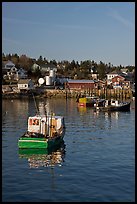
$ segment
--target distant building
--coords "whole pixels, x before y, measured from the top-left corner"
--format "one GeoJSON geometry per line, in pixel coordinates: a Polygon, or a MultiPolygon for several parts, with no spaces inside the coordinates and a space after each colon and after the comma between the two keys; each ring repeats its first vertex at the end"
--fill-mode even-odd
{"type": "Polygon", "coordinates": [[[51,71],[52,70],[55,74],[57,71],[57,66],[53,65],[55,64],[48,63],[40,66],[40,71],[43,76],[45,76],[46,73],[51,71]]]}
{"type": "Polygon", "coordinates": [[[38,69],[40,69],[40,66],[36,63],[34,63],[31,68],[31,71],[34,72],[38,69]]]}
{"type": "Polygon", "coordinates": [[[99,75],[97,71],[97,68],[94,66],[92,66],[91,69],[91,76],[93,80],[94,80],[98,79],[99,75]]]}
{"type": "Polygon", "coordinates": [[[26,71],[22,68],[18,69],[14,66],[15,67],[11,67],[6,73],[3,77],[5,79],[18,81],[20,79],[26,79],[28,77],[27,72],[28,71],[26,71]]]}
{"type": "Polygon", "coordinates": [[[94,80],[98,79],[99,75],[98,73],[92,73],[91,75],[93,79],[94,80]]]}
{"type": "Polygon", "coordinates": [[[119,75],[119,73],[115,71],[108,73],[107,76],[107,85],[111,84],[112,82],[112,78],[113,78],[119,75]]]}
{"type": "Polygon", "coordinates": [[[121,71],[122,73],[127,75],[128,71],[128,69],[126,68],[125,68],[121,69],[121,71]]]}
{"type": "Polygon", "coordinates": [[[3,75],[7,73],[7,72],[11,70],[12,67],[15,67],[15,64],[11,61],[3,61],[2,64],[2,73],[3,75]]]}
{"type": "Polygon", "coordinates": [[[15,64],[11,61],[5,61],[5,68],[10,69],[13,67],[15,67],[15,64]]]}
{"type": "Polygon", "coordinates": [[[17,76],[18,80],[21,79],[26,79],[28,76],[27,71],[26,71],[22,68],[20,68],[17,72],[17,76]]]}
{"type": "Polygon", "coordinates": [[[101,80],[97,80],[99,81],[95,82],[97,85],[98,89],[105,88],[106,84],[106,82],[101,80]]]}
{"type": "Polygon", "coordinates": [[[50,74],[52,70],[55,74],[57,71],[57,66],[56,66],[53,64],[49,63],[41,65],[39,65],[36,63],[34,63],[31,68],[32,72],[34,72],[39,69],[41,73],[41,74],[44,78],[45,74],[46,76],[48,71],[48,74],[50,71],[50,74]]]}
{"type": "Polygon", "coordinates": [[[96,88],[96,82],[95,84],[94,80],[77,80],[69,79],[66,84],[66,88],[71,89],[82,89],[93,88],[91,89],[96,88]]]}
{"type": "Polygon", "coordinates": [[[11,67],[9,71],[7,71],[7,78],[10,80],[16,80],[17,74],[16,76],[17,72],[17,68],[14,66],[15,67],[11,67]]]}
{"type": "Polygon", "coordinates": [[[125,78],[119,75],[118,75],[112,78],[112,84],[117,85],[123,84],[122,83],[125,79],[125,78]]]}
{"type": "Polygon", "coordinates": [[[122,86],[123,89],[127,89],[131,88],[131,84],[130,81],[123,81],[122,86]]]}
{"type": "Polygon", "coordinates": [[[118,75],[119,74],[115,72],[111,72],[113,73],[108,73],[107,75],[107,79],[108,81],[113,80],[111,79],[118,75]]]}
{"type": "Polygon", "coordinates": [[[122,88],[126,89],[130,88],[130,81],[125,80],[125,78],[119,75],[113,78],[112,79],[112,84],[113,88],[122,88]]]}
{"type": "Polygon", "coordinates": [[[20,79],[18,82],[18,89],[21,90],[30,90],[34,89],[34,84],[32,80],[30,79],[20,79]]]}
{"type": "Polygon", "coordinates": [[[113,77],[111,81],[112,83],[111,84],[113,88],[122,88],[122,83],[125,79],[125,78],[119,75],[118,75],[114,77],[113,77]]]}

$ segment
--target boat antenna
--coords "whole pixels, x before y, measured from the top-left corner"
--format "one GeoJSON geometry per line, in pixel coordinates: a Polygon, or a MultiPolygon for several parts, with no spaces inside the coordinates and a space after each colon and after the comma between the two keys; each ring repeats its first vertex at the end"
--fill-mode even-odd
{"type": "Polygon", "coordinates": [[[35,98],[33,93],[32,92],[33,97],[36,110],[37,114],[38,114],[38,110],[35,98]]]}

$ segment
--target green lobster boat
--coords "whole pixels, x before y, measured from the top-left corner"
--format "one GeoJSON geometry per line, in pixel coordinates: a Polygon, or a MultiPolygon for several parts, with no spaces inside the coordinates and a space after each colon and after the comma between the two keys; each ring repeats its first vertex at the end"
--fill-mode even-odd
{"type": "Polygon", "coordinates": [[[64,117],[62,116],[56,116],[53,114],[48,115],[46,114],[39,114],[28,118],[28,128],[27,132],[20,137],[18,143],[18,147],[21,149],[31,148],[32,149],[40,149],[44,148],[45,149],[49,149],[58,145],[63,141],[63,139],[65,132],[65,128],[64,117]]]}

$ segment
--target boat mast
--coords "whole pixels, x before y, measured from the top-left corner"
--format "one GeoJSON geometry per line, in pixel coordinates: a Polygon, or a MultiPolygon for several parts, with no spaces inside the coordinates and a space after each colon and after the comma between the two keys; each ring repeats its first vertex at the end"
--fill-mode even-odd
{"type": "Polygon", "coordinates": [[[51,115],[50,124],[50,137],[52,137],[52,131],[51,133],[52,127],[52,113],[51,111],[51,115]]]}
{"type": "Polygon", "coordinates": [[[35,98],[33,93],[32,92],[33,97],[36,110],[37,115],[39,111],[38,112],[38,107],[37,107],[35,98]]]}
{"type": "Polygon", "coordinates": [[[45,116],[46,114],[45,107],[44,106],[44,102],[40,102],[42,103],[39,103],[39,113],[41,116],[45,116]]]}

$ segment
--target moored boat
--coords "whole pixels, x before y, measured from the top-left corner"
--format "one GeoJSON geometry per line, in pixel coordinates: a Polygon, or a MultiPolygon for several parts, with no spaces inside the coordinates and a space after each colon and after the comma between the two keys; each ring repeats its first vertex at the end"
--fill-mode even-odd
{"type": "Polygon", "coordinates": [[[49,149],[55,146],[59,145],[60,142],[62,142],[65,132],[65,126],[64,117],[62,116],[54,116],[56,115],[52,113],[50,114],[38,114],[34,116],[30,116],[28,119],[28,127],[27,132],[26,132],[19,138],[18,145],[19,148],[47,148],[49,149]]]}
{"type": "Polygon", "coordinates": [[[105,99],[101,99],[97,97],[93,96],[94,97],[90,96],[85,96],[87,97],[82,97],[78,98],[77,103],[78,101],[78,106],[87,107],[92,107],[96,106],[97,103],[98,105],[99,106],[103,106],[105,99]]]}
{"type": "Polygon", "coordinates": [[[130,111],[130,102],[121,102],[117,100],[106,100],[104,106],[99,107],[97,106],[96,105],[96,110],[109,111],[130,111]]]}

